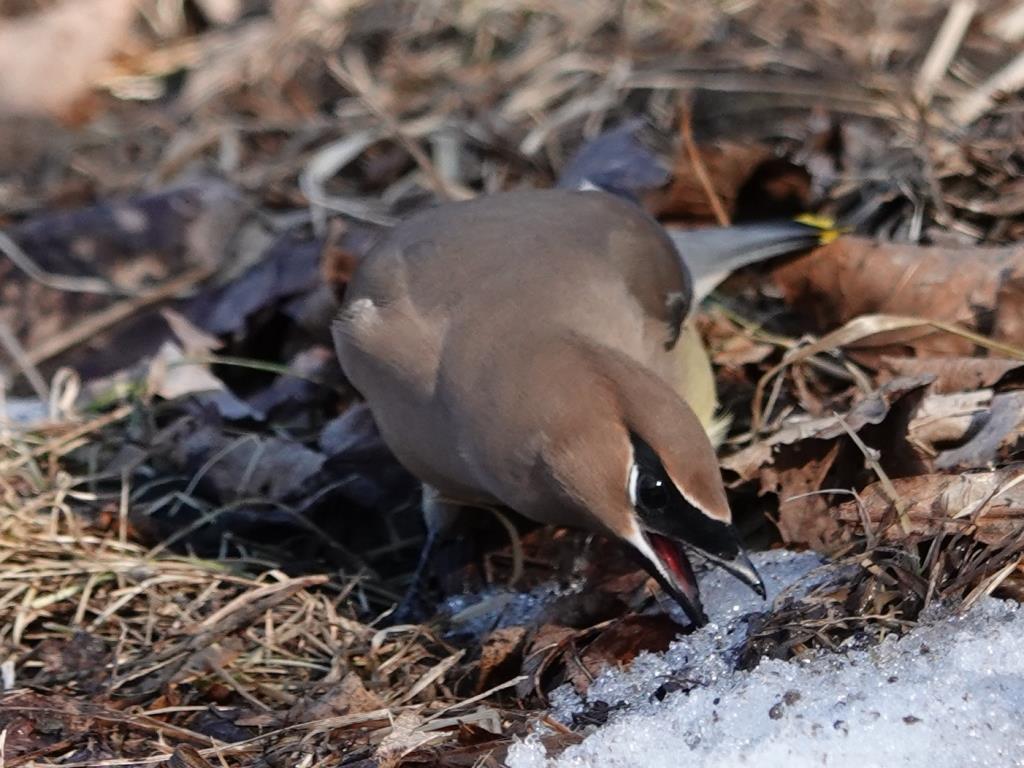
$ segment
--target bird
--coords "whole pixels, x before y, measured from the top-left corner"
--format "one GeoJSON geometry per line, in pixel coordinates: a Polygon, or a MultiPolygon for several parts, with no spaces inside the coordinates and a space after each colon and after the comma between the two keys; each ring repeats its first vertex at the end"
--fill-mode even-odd
{"type": "MultiPolygon", "coordinates": [[[[442,204],[413,215],[390,230],[357,265],[331,329],[343,374],[368,404],[384,440],[400,463],[423,483],[423,512],[428,532],[417,575],[439,539],[449,534],[462,509],[506,508],[536,522],[584,529],[622,542],[698,627],[708,622],[689,555],[694,553],[729,572],[764,598],[766,586],[744,550],[733,522],[715,451],[722,432],[711,362],[690,317],[696,300],[717,282],[713,259],[697,284],[667,231],[636,204],[601,190],[523,189],[442,204]]],[[[740,263],[766,243],[806,242],[814,225],[795,224],[737,240],[729,264],[740,263]]]]}

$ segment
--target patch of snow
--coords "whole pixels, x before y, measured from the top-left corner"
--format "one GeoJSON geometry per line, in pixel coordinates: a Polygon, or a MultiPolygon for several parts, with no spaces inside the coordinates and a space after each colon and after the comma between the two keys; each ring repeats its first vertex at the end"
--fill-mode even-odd
{"type": "MultiPolygon", "coordinates": [[[[665,654],[641,654],[627,670],[610,670],[596,679],[583,700],[566,686],[553,694],[554,717],[569,723],[576,712],[603,702],[613,710],[608,722],[556,758],[549,759],[538,739],[529,738],[513,746],[508,757],[509,768],[673,767],[684,764],[726,768],[747,765],[763,768],[860,768],[876,765],[936,768],[967,766],[1024,766],[1024,611],[1016,604],[987,598],[963,616],[934,612],[908,634],[868,648],[849,647],[838,653],[820,652],[800,661],[764,661],[751,672],[735,671],[735,649],[745,639],[748,614],[764,610],[764,604],[730,576],[714,570],[701,579],[702,598],[713,623],[675,642],[665,654]]],[[[805,590],[814,582],[818,559],[812,555],[776,551],[753,556],[769,588],[770,599],[784,589],[805,590]]]]}

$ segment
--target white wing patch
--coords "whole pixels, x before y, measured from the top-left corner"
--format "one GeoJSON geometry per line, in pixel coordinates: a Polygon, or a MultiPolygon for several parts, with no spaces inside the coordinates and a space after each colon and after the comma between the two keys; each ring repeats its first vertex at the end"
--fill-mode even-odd
{"type": "Polygon", "coordinates": [[[350,324],[357,330],[371,330],[381,322],[381,315],[379,309],[372,299],[368,298],[361,298],[352,302],[349,306],[346,312],[348,316],[350,324]]]}

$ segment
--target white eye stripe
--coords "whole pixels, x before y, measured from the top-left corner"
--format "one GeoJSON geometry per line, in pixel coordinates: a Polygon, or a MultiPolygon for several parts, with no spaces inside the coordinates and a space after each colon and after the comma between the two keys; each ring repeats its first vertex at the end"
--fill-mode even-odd
{"type": "Polygon", "coordinates": [[[637,499],[639,475],[639,469],[635,462],[631,462],[630,468],[627,480],[627,489],[631,505],[635,508],[637,503],[637,499]]]}

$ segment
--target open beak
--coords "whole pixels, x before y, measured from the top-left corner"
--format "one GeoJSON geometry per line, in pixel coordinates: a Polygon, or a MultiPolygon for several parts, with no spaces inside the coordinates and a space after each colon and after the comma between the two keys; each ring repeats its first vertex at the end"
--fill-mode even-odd
{"type": "Polygon", "coordinates": [[[727,560],[706,552],[699,550],[702,555],[715,564],[721,567],[749,587],[764,600],[766,596],[766,588],[763,580],[758,573],[744,550],[740,548],[734,559],[727,560]]]}
{"type": "Polygon", "coordinates": [[[648,569],[660,583],[663,589],[675,599],[692,623],[698,627],[706,625],[709,621],[701,602],[698,585],[692,566],[682,545],[673,539],[654,533],[647,533],[646,536],[657,562],[652,562],[648,569]]]}
{"type": "Polygon", "coordinates": [[[734,558],[726,559],[658,533],[647,531],[642,535],[648,547],[637,547],[645,557],[647,569],[659,582],[664,590],[676,600],[692,623],[698,627],[706,624],[708,620],[703,608],[695,575],[686,551],[690,547],[713,563],[721,567],[747,585],[764,600],[766,596],[766,589],[763,581],[743,549],[739,548],[734,558]]]}

